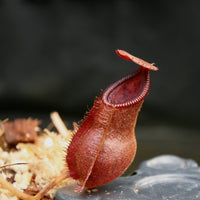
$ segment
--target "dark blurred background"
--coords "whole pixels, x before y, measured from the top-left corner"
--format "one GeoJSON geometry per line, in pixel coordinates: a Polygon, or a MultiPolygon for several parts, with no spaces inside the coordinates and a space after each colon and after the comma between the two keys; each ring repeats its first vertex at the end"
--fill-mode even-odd
{"type": "Polygon", "coordinates": [[[138,125],[136,129],[136,133],[138,140],[138,151],[135,162],[134,168],[143,160],[162,154],[173,154],[194,159],[200,163],[200,135],[199,121],[200,103],[199,81],[200,67],[199,61],[200,47],[200,1],[196,0],[169,0],[165,1],[153,0],[117,0],[113,1],[67,0],[0,0],[0,119],[22,117],[30,117],[42,119],[46,124],[50,123],[49,115],[51,111],[57,110],[70,127],[73,121],[79,121],[87,110],[92,106],[95,97],[110,84],[138,68],[132,63],[123,60],[115,54],[115,49],[123,49],[156,65],[161,70],[151,73],[152,84],[150,92],[146,99],[138,120],[138,125]]]}

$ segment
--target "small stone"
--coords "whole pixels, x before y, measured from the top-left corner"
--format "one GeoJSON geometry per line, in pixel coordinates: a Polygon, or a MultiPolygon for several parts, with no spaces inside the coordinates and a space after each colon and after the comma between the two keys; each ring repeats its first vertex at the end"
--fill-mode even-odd
{"type": "Polygon", "coordinates": [[[90,190],[92,192],[88,193],[85,191],[81,193],[74,192],[76,185],[73,185],[61,188],[56,193],[54,200],[81,200],[85,199],[96,200],[109,200],[113,199],[118,200],[159,200],[163,199],[184,200],[200,200],[200,168],[195,161],[188,159],[183,159],[179,157],[171,155],[162,155],[146,161],[141,164],[139,168],[133,176],[127,177],[121,177],[110,183],[106,185],[90,190]]]}

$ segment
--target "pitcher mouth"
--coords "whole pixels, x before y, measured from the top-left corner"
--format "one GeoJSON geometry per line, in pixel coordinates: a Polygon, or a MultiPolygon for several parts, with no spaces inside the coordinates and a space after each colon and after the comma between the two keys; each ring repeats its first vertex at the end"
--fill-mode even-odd
{"type": "Polygon", "coordinates": [[[149,91],[150,87],[150,75],[149,70],[144,68],[145,67],[141,67],[135,71],[131,74],[114,83],[107,88],[104,92],[102,96],[102,99],[103,103],[111,107],[119,108],[126,107],[130,106],[137,103],[141,101],[145,98],[149,91]]]}

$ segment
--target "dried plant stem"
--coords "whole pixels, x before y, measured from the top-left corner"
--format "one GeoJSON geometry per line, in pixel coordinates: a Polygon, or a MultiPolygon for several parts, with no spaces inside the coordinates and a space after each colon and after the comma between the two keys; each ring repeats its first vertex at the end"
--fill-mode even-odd
{"type": "Polygon", "coordinates": [[[72,135],[70,132],[71,131],[68,131],[63,121],[58,113],[59,112],[52,112],[50,116],[53,123],[56,128],[60,134],[64,135],[66,137],[66,141],[68,141],[68,139],[71,139],[72,135]]]}
{"type": "Polygon", "coordinates": [[[6,180],[4,179],[2,175],[0,175],[0,183],[2,187],[8,190],[14,195],[21,199],[26,200],[39,200],[51,189],[59,183],[64,180],[70,177],[67,171],[65,170],[63,170],[60,175],[56,177],[56,178],[40,191],[37,195],[33,196],[27,194],[21,191],[16,188],[10,183],[6,180]]]}
{"type": "Polygon", "coordinates": [[[21,163],[14,163],[8,164],[1,166],[0,165],[0,169],[6,168],[11,166],[20,165],[26,165],[30,163],[23,162],[21,163]]]}
{"type": "Polygon", "coordinates": [[[68,178],[69,178],[69,173],[65,170],[63,170],[59,176],[58,176],[51,182],[38,193],[32,200],[38,200],[40,199],[51,189],[62,181],[68,178]]]}
{"type": "Polygon", "coordinates": [[[10,183],[6,180],[4,179],[2,175],[0,175],[0,183],[1,187],[2,187],[8,190],[14,195],[20,198],[20,199],[27,200],[33,197],[31,196],[26,194],[16,188],[10,183]]]}

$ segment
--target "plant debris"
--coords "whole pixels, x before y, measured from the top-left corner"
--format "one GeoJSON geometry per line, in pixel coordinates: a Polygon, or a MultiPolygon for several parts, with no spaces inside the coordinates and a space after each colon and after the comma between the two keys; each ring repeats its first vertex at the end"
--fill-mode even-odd
{"type": "Polygon", "coordinates": [[[34,120],[30,118],[26,119],[17,119],[13,121],[8,121],[4,123],[4,135],[6,142],[10,145],[15,145],[19,143],[20,142],[26,143],[27,142],[35,142],[37,138],[37,132],[39,124],[39,122],[38,120],[34,120]]]}
{"type": "MultiPolygon", "coordinates": [[[[50,131],[46,129],[39,134],[38,131],[39,124],[39,120],[35,120],[28,118],[30,119],[17,119],[12,122],[8,121],[6,122],[0,121],[0,173],[8,182],[12,183],[14,187],[29,194],[36,194],[49,183],[51,182],[54,177],[58,176],[66,165],[64,161],[65,155],[65,149],[68,141],[69,135],[73,134],[73,131],[67,129],[64,134],[50,131]],[[15,145],[15,148],[12,146],[15,145]]],[[[67,179],[52,189],[45,195],[44,199],[53,199],[56,190],[62,186],[74,183],[74,181],[67,179]]],[[[0,186],[0,200],[19,200],[19,198],[15,196],[9,191],[0,186]]]]}

